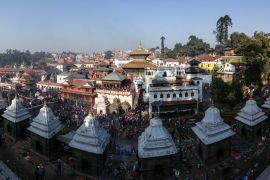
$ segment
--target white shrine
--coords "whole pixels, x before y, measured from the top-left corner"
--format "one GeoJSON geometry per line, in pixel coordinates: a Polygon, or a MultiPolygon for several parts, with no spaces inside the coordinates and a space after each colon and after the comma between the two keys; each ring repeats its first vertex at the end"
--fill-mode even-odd
{"type": "Polygon", "coordinates": [[[16,139],[25,137],[25,131],[29,124],[29,119],[31,116],[29,113],[28,109],[25,108],[22,103],[20,99],[18,99],[17,94],[14,99],[12,101],[11,105],[7,107],[2,116],[4,119],[4,127],[5,133],[11,137],[11,138],[16,139]]]}
{"type": "Polygon", "coordinates": [[[72,140],[69,144],[69,146],[78,149],[88,152],[94,153],[97,154],[102,154],[104,151],[110,140],[110,136],[105,129],[103,129],[98,121],[93,117],[91,113],[89,113],[87,117],[84,119],[84,123],[80,126],[72,140]]]}
{"type": "Polygon", "coordinates": [[[150,158],[164,156],[175,154],[177,153],[177,149],[173,140],[167,129],[164,128],[161,120],[157,118],[154,118],[150,120],[150,124],[141,135],[138,140],[138,152],[139,158],[150,158]]]}
{"type": "Polygon", "coordinates": [[[138,139],[138,155],[141,162],[142,175],[145,179],[152,178],[156,178],[159,176],[168,177],[172,174],[171,170],[177,160],[178,150],[171,136],[165,127],[163,127],[161,119],[155,117],[150,120],[150,124],[141,135],[138,139]]]}
{"type": "Polygon", "coordinates": [[[75,164],[75,168],[78,173],[84,173],[90,176],[98,177],[101,176],[102,169],[106,160],[107,150],[108,145],[110,141],[110,134],[103,128],[95,117],[94,118],[90,112],[84,120],[84,122],[79,128],[73,138],[69,144],[70,147],[72,147],[74,155],[77,160],[75,164]]]}
{"type": "Polygon", "coordinates": [[[206,110],[204,118],[193,127],[192,126],[192,130],[196,136],[196,145],[197,151],[199,155],[202,159],[205,164],[212,164],[223,160],[229,157],[230,157],[230,151],[231,153],[230,144],[230,139],[235,133],[228,124],[225,123],[220,115],[220,110],[214,107],[211,107],[206,110]]]}
{"type": "Polygon", "coordinates": [[[62,130],[64,126],[53,113],[50,107],[49,108],[45,102],[44,105],[40,110],[39,113],[33,120],[28,128],[29,131],[38,135],[46,139],[50,139],[51,138],[57,134],[62,130]]]}
{"type": "Polygon", "coordinates": [[[64,126],[53,113],[50,107],[47,106],[46,102],[45,102],[43,107],[40,109],[39,113],[33,120],[28,128],[27,128],[30,133],[31,143],[32,147],[35,151],[48,157],[51,157],[57,152],[58,148],[55,138],[64,127],[64,126]]]}
{"type": "Polygon", "coordinates": [[[270,109],[270,97],[268,97],[262,106],[263,108],[270,109]]]}
{"type": "Polygon", "coordinates": [[[237,120],[238,124],[238,129],[240,134],[246,138],[250,140],[254,140],[257,137],[261,137],[263,132],[263,123],[267,118],[267,117],[260,107],[258,107],[256,101],[252,99],[249,99],[246,103],[245,105],[240,111],[235,118],[237,120]]]}

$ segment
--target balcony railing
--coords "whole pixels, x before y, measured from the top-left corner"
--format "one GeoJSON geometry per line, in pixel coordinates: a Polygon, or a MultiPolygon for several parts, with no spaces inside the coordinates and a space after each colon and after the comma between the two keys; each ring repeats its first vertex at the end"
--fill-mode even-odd
{"type": "Polygon", "coordinates": [[[128,96],[132,94],[131,93],[130,91],[124,91],[112,90],[108,90],[96,89],[96,92],[99,93],[107,94],[118,95],[128,96]]]}

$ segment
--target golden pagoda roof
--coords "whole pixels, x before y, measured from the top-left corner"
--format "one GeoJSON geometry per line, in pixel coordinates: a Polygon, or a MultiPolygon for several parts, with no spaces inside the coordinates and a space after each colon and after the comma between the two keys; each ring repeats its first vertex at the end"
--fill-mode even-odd
{"type": "Polygon", "coordinates": [[[128,54],[131,56],[136,55],[145,55],[143,56],[147,55],[150,55],[151,53],[146,51],[142,45],[143,44],[139,43],[138,47],[128,54]]]}
{"type": "Polygon", "coordinates": [[[153,68],[157,67],[157,65],[150,61],[149,61],[142,59],[136,59],[128,63],[123,65],[122,68],[127,69],[140,69],[149,68],[153,68]]]}

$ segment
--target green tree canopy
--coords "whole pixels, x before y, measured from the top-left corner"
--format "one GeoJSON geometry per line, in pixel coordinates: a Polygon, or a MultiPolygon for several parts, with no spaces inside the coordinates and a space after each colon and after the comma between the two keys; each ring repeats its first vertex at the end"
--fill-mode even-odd
{"type": "Polygon", "coordinates": [[[109,59],[113,57],[113,52],[109,50],[110,51],[106,51],[105,54],[104,58],[107,59],[109,59]]]}
{"type": "Polygon", "coordinates": [[[176,43],[173,50],[168,52],[167,55],[168,57],[185,56],[195,56],[201,54],[206,53],[209,51],[210,47],[210,45],[197,37],[195,35],[191,35],[189,38],[189,41],[184,45],[183,45],[180,43],[176,43]]]}
{"type": "Polygon", "coordinates": [[[232,22],[232,18],[231,20],[230,16],[226,15],[221,17],[220,17],[217,22],[216,26],[216,30],[214,32],[216,35],[216,41],[221,44],[225,46],[226,44],[227,46],[228,38],[228,29],[230,26],[231,28],[233,24],[232,22]]]}

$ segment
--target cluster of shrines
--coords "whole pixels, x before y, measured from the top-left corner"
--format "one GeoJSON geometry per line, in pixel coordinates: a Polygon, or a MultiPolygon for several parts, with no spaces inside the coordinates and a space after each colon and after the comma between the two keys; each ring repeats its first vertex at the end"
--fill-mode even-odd
{"type": "MultiPolygon", "coordinates": [[[[31,147],[33,151],[48,158],[55,158],[61,147],[58,143],[57,138],[64,126],[53,113],[50,107],[45,102],[38,115],[30,122],[31,116],[29,112],[22,104],[21,100],[16,97],[12,101],[11,105],[8,106],[6,100],[0,97],[4,129],[7,136],[16,140],[25,137],[27,130],[31,140],[31,147]]],[[[138,156],[141,167],[142,177],[145,179],[152,179],[157,175],[154,172],[160,171],[162,175],[168,177],[172,174],[172,170],[175,162],[180,158],[179,151],[167,129],[163,127],[161,119],[157,116],[150,120],[149,125],[138,139],[138,156]]],[[[67,143],[72,149],[73,155],[76,160],[75,168],[78,173],[86,174],[92,177],[100,177],[106,160],[111,137],[109,133],[104,129],[93,115],[90,112],[85,118],[84,123],[79,127],[71,140],[67,143]]],[[[235,133],[228,124],[223,121],[219,109],[212,106],[206,110],[204,118],[191,129],[195,135],[197,151],[205,165],[211,165],[229,158],[231,151],[231,143],[230,139],[235,133]]],[[[235,119],[238,123],[238,133],[249,141],[253,141],[261,137],[264,132],[264,123],[267,117],[262,110],[253,99],[249,99],[237,115],[235,119]]],[[[270,109],[270,98],[268,98],[263,107],[270,109]]]]}

